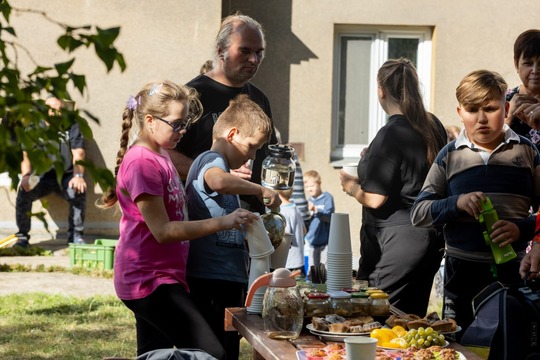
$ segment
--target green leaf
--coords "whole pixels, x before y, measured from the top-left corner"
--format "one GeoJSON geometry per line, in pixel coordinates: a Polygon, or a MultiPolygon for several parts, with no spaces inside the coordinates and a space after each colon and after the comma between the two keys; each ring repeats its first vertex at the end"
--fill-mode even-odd
{"type": "Polygon", "coordinates": [[[0,1],[0,11],[8,23],[9,23],[9,20],[11,13],[12,8],[7,0],[2,0],[4,1],[0,1]]]}
{"type": "Polygon", "coordinates": [[[37,66],[34,71],[29,75],[31,76],[41,74],[43,74],[52,69],[52,67],[49,67],[37,66]]]}
{"type": "Polygon", "coordinates": [[[86,44],[81,41],[68,34],[67,34],[60,36],[57,41],[58,45],[63,49],[68,51],[68,53],[70,53],[79,47],[86,44]]]}
{"type": "Polygon", "coordinates": [[[116,60],[117,51],[113,49],[98,49],[96,46],[96,52],[98,56],[103,62],[106,66],[109,73],[110,69],[111,71],[114,64],[115,58],[116,60]]]}
{"type": "Polygon", "coordinates": [[[116,55],[116,60],[121,69],[122,73],[127,67],[127,66],[124,60],[124,58],[122,54],[118,52],[116,55]]]}
{"type": "Polygon", "coordinates": [[[62,63],[58,63],[54,65],[59,75],[66,74],[73,64],[75,60],[76,59],[70,59],[72,60],[62,63]]]}
{"type": "Polygon", "coordinates": [[[9,26],[10,27],[4,27],[3,30],[7,31],[9,33],[13,36],[15,37],[17,36],[13,27],[9,26]]]}
{"type": "Polygon", "coordinates": [[[81,133],[85,140],[90,141],[94,140],[93,139],[93,134],[91,129],[89,126],[87,121],[80,117],[76,120],[79,125],[81,132],[81,133]]]}
{"type": "Polygon", "coordinates": [[[97,43],[103,48],[107,48],[111,47],[113,43],[116,39],[118,36],[120,32],[120,27],[111,28],[107,29],[102,29],[98,27],[97,28],[97,36],[96,43],[97,43]]]}
{"type": "Polygon", "coordinates": [[[71,74],[70,77],[73,83],[73,84],[79,91],[81,95],[84,94],[84,90],[86,87],[86,77],[83,75],[71,74]]]}
{"type": "Polygon", "coordinates": [[[84,114],[98,124],[100,124],[100,122],[99,118],[98,118],[91,113],[86,110],[82,109],[84,110],[81,110],[84,114]]]}

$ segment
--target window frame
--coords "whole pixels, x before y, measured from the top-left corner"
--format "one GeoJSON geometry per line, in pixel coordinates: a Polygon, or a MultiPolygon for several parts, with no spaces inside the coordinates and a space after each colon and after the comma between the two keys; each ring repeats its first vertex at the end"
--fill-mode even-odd
{"type": "Polygon", "coordinates": [[[433,28],[428,26],[374,26],[352,25],[336,25],[334,33],[334,55],[333,78],[332,107],[332,133],[331,140],[332,146],[331,159],[338,167],[341,163],[359,159],[359,153],[369,144],[339,144],[339,116],[340,90],[341,82],[340,78],[341,72],[341,41],[343,37],[368,37],[372,38],[370,50],[370,66],[369,75],[370,87],[369,96],[368,143],[372,141],[379,129],[385,124],[387,117],[379,103],[376,90],[377,86],[376,75],[379,68],[388,59],[388,43],[390,38],[419,39],[418,48],[417,69],[425,106],[429,110],[431,102],[432,46],[432,38],[433,28]]]}

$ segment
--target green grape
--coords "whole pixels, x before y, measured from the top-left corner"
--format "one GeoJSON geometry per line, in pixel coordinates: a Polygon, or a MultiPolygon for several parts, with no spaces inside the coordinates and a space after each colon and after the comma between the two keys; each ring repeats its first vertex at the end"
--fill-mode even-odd
{"type": "Polygon", "coordinates": [[[433,338],[432,341],[433,345],[438,345],[439,343],[439,338],[437,337],[433,338]]]}
{"type": "Polygon", "coordinates": [[[419,338],[416,343],[417,343],[418,346],[422,347],[424,343],[425,340],[423,338],[419,338]]]}
{"type": "Polygon", "coordinates": [[[423,347],[424,347],[426,348],[431,346],[431,342],[429,341],[425,341],[423,345],[423,347]]]}
{"type": "Polygon", "coordinates": [[[445,336],[442,334],[440,334],[439,337],[438,337],[442,344],[443,343],[444,345],[445,340],[445,336]]]}
{"type": "Polygon", "coordinates": [[[433,333],[434,332],[433,328],[429,327],[428,326],[425,330],[425,334],[426,334],[428,335],[433,333]]]}
{"type": "Polygon", "coordinates": [[[419,327],[418,330],[418,335],[423,336],[424,336],[425,332],[425,329],[423,327],[419,327]]]}
{"type": "Polygon", "coordinates": [[[433,340],[433,336],[431,335],[427,335],[426,340],[432,342],[433,340]]]}
{"type": "Polygon", "coordinates": [[[411,345],[409,346],[415,346],[417,345],[417,341],[418,340],[412,339],[409,344],[411,345]]]}

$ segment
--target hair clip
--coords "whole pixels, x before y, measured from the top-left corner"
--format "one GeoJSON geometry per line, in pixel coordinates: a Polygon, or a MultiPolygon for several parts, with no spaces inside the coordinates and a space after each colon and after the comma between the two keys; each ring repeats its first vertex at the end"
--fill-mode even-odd
{"type": "Polygon", "coordinates": [[[159,93],[163,85],[162,83],[158,84],[156,82],[156,85],[155,83],[149,93],[150,96],[155,95],[153,94],[159,93]]]}
{"type": "Polygon", "coordinates": [[[140,106],[140,95],[137,99],[132,96],[131,95],[127,102],[127,106],[130,110],[134,111],[139,104],[140,106]]]}

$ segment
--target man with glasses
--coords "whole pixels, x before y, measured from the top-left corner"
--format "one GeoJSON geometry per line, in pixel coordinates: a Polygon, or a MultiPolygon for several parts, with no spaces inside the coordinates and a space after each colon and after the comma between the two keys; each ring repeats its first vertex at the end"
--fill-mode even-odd
{"type": "MultiPolygon", "coordinates": [[[[186,179],[189,169],[194,158],[204,151],[209,150],[212,144],[212,130],[216,120],[229,104],[230,100],[241,94],[248,94],[251,100],[258,104],[268,116],[272,118],[269,100],[263,92],[249,81],[254,77],[264,57],[266,43],[261,25],[256,20],[244,15],[231,15],[223,20],[215,43],[215,56],[212,69],[190,81],[187,85],[196,89],[200,95],[200,99],[204,109],[202,117],[189,128],[187,132],[174,151],[169,152],[174,163],[182,179],[186,179]]],[[[231,171],[236,175],[247,180],[260,184],[261,167],[262,161],[269,155],[267,143],[257,153],[251,169],[246,166],[231,171]]],[[[265,213],[265,206],[254,196],[241,196],[242,204],[247,209],[261,213],[265,213]]],[[[270,143],[278,143],[274,130],[270,143]]]]}

